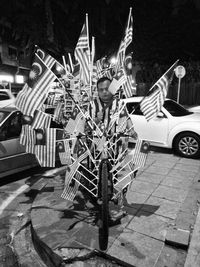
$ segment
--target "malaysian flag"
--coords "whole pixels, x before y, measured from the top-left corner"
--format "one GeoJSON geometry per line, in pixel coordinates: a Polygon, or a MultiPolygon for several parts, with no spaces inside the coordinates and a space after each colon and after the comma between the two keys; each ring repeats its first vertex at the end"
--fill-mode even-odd
{"type": "Polygon", "coordinates": [[[81,175],[81,174],[77,172],[75,175],[76,175],[76,179],[73,178],[69,179],[68,174],[69,176],[69,172],[66,172],[66,180],[64,189],[61,195],[62,198],[70,201],[73,201],[75,197],[79,187],[80,183],[77,181],[80,181],[81,175]]]}
{"type": "Polygon", "coordinates": [[[80,69],[81,77],[85,85],[86,84],[90,84],[90,55],[89,42],[88,23],[88,18],[86,13],[86,21],[83,26],[80,36],[75,49],[75,57],[77,61],[78,61],[80,65],[80,69]]]}
{"type": "Polygon", "coordinates": [[[55,62],[53,58],[47,59],[46,63],[39,57],[37,53],[35,53],[35,57],[31,70],[29,74],[29,78],[27,83],[23,88],[18,94],[16,100],[16,106],[22,113],[27,115],[32,116],[34,115],[34,111],[37,109],[39,110],[43,104],[47,96],[49,89],[49,85],[55,80],[55,76],[53,72],[48,67],[52,67],[55,62]]]}
{"type": "Polygon", "coordinates": [[[22,125],[22,128],[20,136],[20,144],[24,145],[25,146],[25,150],[27,153],[31,153],[34,154],[35,150],[35,133],[33,129],[30,125],[22,125]]]}
{"type": "Polygon", "coordinates": [[[51,123],[52,118],[50,114],[45,113],[39,110],[37,110],[36,109],[35,114],[32,124],[32,128],[41,128],[46,129],[44,128],[49,128],[51,123]]]}
{"type": "Polygon", "coordinates": [[[131,97],[131,96],[136,94],[136,89],[135,82],[133,78],[132,71],[132,53],[128,53],[130,54],[126,55],[124,62],[124,69],[126,76],[126,81],[122,86],[124,94],[126,98],[131,97]]]}
{"type": "Polygon", "coordinates": [[[51,106],[49,107],[55,106],[55,105],[57,101],[56,102],[56,97],[55,93],[49,93],[44,103],[46,106],[51,106]]]}
{"type": "Polygon", "coordinates": [[[114,96],[118,90],[126,81],[126,77],[122,68],[120,71],[119,70],[115,76],[114,76],[112,81],[108,89],[108,91],[110,91],[114,96]]]}
{"type": "Polygon", "coordinates": [[[114,66],[107,61],[106,57],[104,57],[96,61],[96,67],[97,77],[98,79],[102,77],[109,77],[107,78],[112,79],[113,75],[114,75],[114,71],[113,70],[114,66]]]}
{"type": "Polygon", "coordinates": [[[42,129],[35,129],[36,140],[35,149],[35,154],[41,167],[55,167],[55,163],[56,147],[56,133],[57,129],[55,128],[48,128],[44,130],[42,129]]]}
{"type": "Polygon", "coordinates": [[[138,170],[140,168],[144,167],[146,162],[147,157],[149,150],[149,143],[147,141],[140,139],[138,139],[136,143],[136,144],[132,160],[132,164],[133,163],[135,164],[130,166],[133,170],[138,170]]]}
{"type": "Polygon", "coordinates": [[[150,90],[147,96],[142,100],[140,104],[140,108],[144,115],[147,121],[151,120],[153,118],[160,112],[166,98],[169,86],[173,78],[174,73],[174,69],[176,68],[178,61],[178,59],[166,72],[153,86],[150,90]]]}
{"type": "Polygon", "coordinates": [[[64,104],[62,102],[58,102],[58,103],[54,111],[53,120],[54,121],[59,122],[57,123],[61,123],[61,122],[63,118],[63,108],[64,104]]]}
{"type": "Polygon", "coordinates": [[[44,63],[49,69],[51,69],[52,72],[54,72],[54,74],[59,76],[60,74],[64,75],[66,71],[66,70],[62,64],[46,52],[40,48],[38,46],[36,51],[37,55],[44,63]]]}
{"type": "Polygon", "coordinates": [[[64,165],[70,165],[72,163],[71,160],[71,154],[70,145],[70,141],[69,139],[65,139],[63,140],[59,140],[57,143],[58,152],[61,164],[64,165]]]}
{"type": "Polygon", "coordinates": [[[75,132],[79,133],[80,132],[84,132],[85,121],[84,116],[80,110],[80,108],[76,105],[73,110],[72,114],[65,128],[65,131],[70,134],[74,134],[75,132]]]}
{"type": "Polygon", "coordinates": [[[117,132],[122,132],[126,131],[127,127],[127,121],[129,117],[128,112],[125,105],[124,106],[124,101],[123,103],[122,101],[121,106],[119,113],[119,116],[117,128],[117,132]]]}
{"type": "Polygon", "coordinates": [[[130,44],[132,42],[133,32],[133,23],[132,12],[132,8],[130,8],[129,14],[125,31],[124,38],[122,39],[118,50],[117,57],[116,72],[119,69],[123,68],[124,61],[125,57],[125,53],[126,49],[130,44]]]}

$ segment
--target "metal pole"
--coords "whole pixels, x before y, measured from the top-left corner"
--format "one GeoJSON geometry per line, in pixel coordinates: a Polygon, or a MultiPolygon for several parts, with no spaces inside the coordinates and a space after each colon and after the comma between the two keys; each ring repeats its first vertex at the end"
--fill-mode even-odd
{"type": "Polygon", "coordinates": [[[178,88],[177,99],[177,103],[179,103],[180,95],[180,88],[181,78],[179,76],[178,81],[178,88]]]}

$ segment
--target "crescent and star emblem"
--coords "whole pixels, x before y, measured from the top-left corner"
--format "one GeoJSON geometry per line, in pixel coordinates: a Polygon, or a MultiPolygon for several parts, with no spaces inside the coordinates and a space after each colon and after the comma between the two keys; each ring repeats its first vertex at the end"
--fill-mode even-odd
{"type": "Polygon", "coordinates": [[[40,76],[42,72],[42,68],[40,64],[36,62],[35,61],[32,65],[32,68],[29,74],[29,78],[32,79],[34,79],[38,76],[40,76]]]}
{"type": "Polygon", "coordinates": [[[44,59],[45,55],[45,53],[40,49],[38,49],[37,52],[40,58],[43,59],[44,59]]]}
{"type": "Polygon", "coordinates": [[[38,140],[42,140],[43,138],[43,134],[41,133],[37,133],[37,138],[38,140]]]}

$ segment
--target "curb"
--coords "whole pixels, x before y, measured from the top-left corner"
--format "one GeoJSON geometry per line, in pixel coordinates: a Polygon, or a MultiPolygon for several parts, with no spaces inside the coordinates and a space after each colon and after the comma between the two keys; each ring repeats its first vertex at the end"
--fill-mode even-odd
{"type": "Polygon", "coordinates": [[[198,213],[196,219],[196,220],[193,233],[192,232],[192,236],[189,247],[188,252],[185,263],[184,267],[199,267],[200,265],[200,210],[199,208],[198,213]]]}

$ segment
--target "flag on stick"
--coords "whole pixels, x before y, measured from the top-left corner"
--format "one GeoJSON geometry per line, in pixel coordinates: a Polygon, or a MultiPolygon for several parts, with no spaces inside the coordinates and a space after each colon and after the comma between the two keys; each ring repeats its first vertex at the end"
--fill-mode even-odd
{"type": "Polygon", "coordinates": [[[147,121],[151,120],[153,118],[160,112],[166,98],[169,86],[173,78],[174,73],[174,69],[176,68],[178,61],[178,59],[165,73],[152,87],[150,90],[148,95],[144,97],[140,104],[140,108],[144,115],[147,121]]]}
{"type": "Polygon", "coordinates": [[[86,13],[86,21],[83,26],[81,31],[80,36],[75,49],[75,57],[77,61],[78,61],[80,65],[80,69],[81,77],[84,83],[89,85],[90,83],[90,54],[89,41],[88,22],[88,16],[86,13]]]}
{"type": "MultiPolygon", "coordinates": [[[[33,116],[36,109],[40,109],[46,98],[49,90],[49,85],[55,80],[55,76],[54,74],[46,65],[40,58],[37,53],[35,53],[35,57],[31,70],[29,74],[29,78],[27,83],[17,96],[16,101],[16,107],[24,114],[28,115],[33,116]]],[[[51,58],[51,59],[48,63],[51,67],[54,62],[53,58],[51,58]]]]}
{"type": "Polygon", "coordinates": [[[133,23],[132,12],[132,8],[130,8],[129,13],[129,14],[125,31],[124,36],[124,38],[122,39],[118,50],[117,57],[116,71],[117,71],[122,68],[123,68],[124,61],[125,57],[125,52],[127,48],[130,44],[132,42],[133,30],[133,23]]]}

